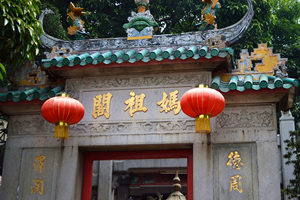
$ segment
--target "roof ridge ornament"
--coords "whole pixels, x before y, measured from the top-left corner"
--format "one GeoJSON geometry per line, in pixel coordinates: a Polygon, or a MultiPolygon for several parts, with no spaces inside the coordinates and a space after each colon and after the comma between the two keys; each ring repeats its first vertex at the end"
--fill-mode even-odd
{"type": "Polygon", "coordinates": [[[68,32],[68,33],[72,38],[74,40],[82,40],[86,39],[89,35],[89,33],[85,31],[84,24],[86,23],[79,17],[86,14],[86,12],[83,12],[83,8],[77,7],[76,8],[72,2],[70,2],[70,12],[66,14],[68,15],[67,20],[70,26],[67,28],[68,32]]]}
{"type": "Polygon", "coordinates": [[[132,11],[131,14],[132,16],[128,18],[129,23],[124,24],[123,27],[126,30],[127,34],[127,40],[147,39],[151,39],[155,32],[158,28],[158,25],[154,18],[148,9],[149,0],[136,0],[134,1],[138,7],[138,13],[136,13],[132,11]]]}
{"type": "MultiPolygon", "coordinates": [[[[250,54],[247,49],[242,49],[240,55],[240,59],[236,59],[236,68],[229,73],[221,74],[221,80],[225,82],[229,82],[232,76],[237,76],[241,80],[245,80],[247,75],[251,75],[254,80],[260,80],[261,75],[265,74],[271,76],[282,78],[288,77],[287,71],[287,67],[285,65],[287,58],[281,58],[281,55],[273,53],[272,47],[268,47],[266,43],[258,44],[258,47],[253,50],[250,54]]],[[[219,75],[217,72],[215,75],[219,75]]]]}
{"type": "MultiPolygon", "coordinates": [[[[238,41],[245,33],[249,27],[254,14],[253,8],[251,0],[247,0],[248,6],[248,10],[242,19],[236,23],[228,27],[223,28],[215,30],[201,31],[197,31],[182,33],[154,35],[153,31],[152,34],[145,37],[152,38],[151,40],[139,40],[138,38],[134,38],[138,40],[129,40],[125,37],[105,38],[101,38],[90,40],[85,40],[67,41],[58,39],[51,36],[44,32],[40,37],[44,47],[49,48],[56,46],[60,48],[65,47],[71,48],[79,54],[81,54],[93,51],[104,51],[108,50],[113,51],[124,49],[141,48],[146,48],[150,47],[155,48],[162,48],[169,47],[178,48],[184,46],[191,46],[195,45],[201,47],[207,46],[212,49],[218,36],[221,40],[222,44],[225,44],[225,48],[230,46],[234,43],[238,41]]],[[[43,21],[44,15],[50,12],[42,11],[39,20],[43,21]]],[[[145,13],[150,12],[149,10],[145,10],[145,13]]]]}
{"type": "Polygon", "coordinates": [[[202,2],[206,4],[206,6],[201,12],[201,22],[195,25],[195,29],[200,31],[211,30],[217,29],[217,24],[215,21],[217,12],[221,7],[221,3],[220,5],[219,0],[202,0],[202,2]]]}

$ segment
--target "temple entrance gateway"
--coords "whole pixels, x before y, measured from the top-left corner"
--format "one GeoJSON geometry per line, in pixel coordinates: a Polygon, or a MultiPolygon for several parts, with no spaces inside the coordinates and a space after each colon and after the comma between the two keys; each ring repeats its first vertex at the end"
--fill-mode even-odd
{"type": "MultiPolygon", "coordinates": [[[[289,169],[285,168],[284,159],[280,157],[278,145],[277,114],[280,110],[285,111],[293,108],[299,82],[287,76],[286,60],[278,54],[274,54],[267,44],[260,44],[251,52],[243,49],[240,53],[240,58],[234,62],[235,56],[231,45],[241,38],[250,25],[253,14],[252,1],[248,0],[248,10],[243,18],[232,26],[214,30],[217,26],[212,20],[218,8],[217,0],[203,11],[203,18],[197,29],[206,30],[174,34],[153,35],[156,27],[147,7],[149,0],[137,0],[138,13],[133,12],[125,27],[128,37],[84,39],[87,34],[82,30],[75,30],[74,23],[79,22],[82,9],[72,5],[70,11],[74,9],[80,11],[78,17],[69,12],[70,31],[76,39],[83,40],[67,41],[60,40],[45,34],[41,35],[43,46],[48,47],[47,58],[42,60],[42,66],[24,66],[15,74],[20,84],[18,91],[6,91],[0,95],[0,111],[9,117],[8,139],[6,145],[3,174],[3,180],[0,190],[1,199],[38,200],[167,200],[170,194],[179,194],[180,184],[183,200],[193,200],[281,200],[281,185],[287,183],[289,169]],[[47,122],[42,115],[41,108],[45,101],[65,92],[84,106],[84,117],[76,124],[71,123],[68,112],[56,112],[52,116],[52,111],[65,110],[71,107],[64,103],[54,104],[47,109],[53,118],[54,125],[47,122]],[[221,99],[209,92],[195,92],[183,99],[186,93],[201,84],[209,86],[209,90],[217,91],[224,97],[225,107],[223,111],[224,101],[215,101],[221,99]],[[54,137],[56,124],[66,133],[69,125],[68,136],[54,137]],[[222,107],[223,112],[211,119],[213,113],[222,107]],[[172,181],[178,170],[181,183],[177,177],[172,181]],[[192,115],[188,115],[183,111],[187,108],[192,115]],[[201,124],[207,125],[203,130],[201,124]],[[143,20],[142,26],[137,27],[143,20]]],[[[283,149],[283,132],[287,135],[294,119],[286,114],[281,120],[282,127],[280,131],[283,149]]],[[[50,10],[41,13],[41,20],[50,10]]],[[[214,1],[204,1],[210,4],[214,1]]]]}
{"type": "Polygon", "coordinates": [[[178,172],[182,187],[181,192],[189,198],[193,198],[193,165],[192,150],[162,150],[158,151],[140,151],[118,152],[86,152],[84,160],[84,172],[82,196],[82,200],[100,200],[105,199],[120,200],[124,199],[145,200],[151,200],[151,198],[163,200],[167,199],[169,195],[173,192],[172,185],[177,170],[178,172]]]}

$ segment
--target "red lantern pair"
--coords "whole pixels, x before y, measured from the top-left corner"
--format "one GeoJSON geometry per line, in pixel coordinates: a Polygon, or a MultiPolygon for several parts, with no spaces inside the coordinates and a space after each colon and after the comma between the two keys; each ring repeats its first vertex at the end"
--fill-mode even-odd
{"type": "Polygon", "coordinates": [[[84,108],[82,104],[78,101],[74,99],[69,97],[70,96],[66,94],[62,94],[61,96],[54,97],[49,99],[45,102],[44,103],[41,109],[42,116],[49,122],[55,124],[55,132],[54,137],[58,137],[62,139],[67,139],[68,137],[68,131],[69,125],[75,124],[77,123],[83,118],[84,114],[84,108]]]}
{"type": "Polygon", "coordinates": [[[196,118],[196,133],[210,133],[210,118],[216,116],[221,113],[225,106],[225,99],[221,93],[204,85],[201,85],[198,87],[190,90],[183,94],[180,103],[182,111],[187,115],[191,117],[196,118]]]}

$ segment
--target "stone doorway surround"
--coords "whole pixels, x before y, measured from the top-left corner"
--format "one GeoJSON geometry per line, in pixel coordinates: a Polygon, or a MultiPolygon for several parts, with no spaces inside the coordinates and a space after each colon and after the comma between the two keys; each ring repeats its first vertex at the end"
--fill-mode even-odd
{"type": "Polygon", "coordinates": [[[106,152],[90,152],[88,151],[84,153],[84,169],[83,173],[82,196],[82,200],[90,200],[92,195],[92,185],[93,165],[93,161],[98,160],[120,160],[143,159],[156,159],[179,158],[187,158],[187,195],[188,199],[193,199],[193,149],[182,149],[180,150],[158,150],[138,151],[106,152]]]}

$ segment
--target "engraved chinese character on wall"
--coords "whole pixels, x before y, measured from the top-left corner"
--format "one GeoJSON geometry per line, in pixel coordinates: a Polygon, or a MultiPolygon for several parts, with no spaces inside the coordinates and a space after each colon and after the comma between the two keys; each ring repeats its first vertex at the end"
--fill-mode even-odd
{"type": "MultiPolygon", "coordinates": [[[[240,155],[238,151],[233,151],[235,152],[230,152],[228,156],[228,160],[226,164],[227,166],[231,168],[231,170],[241,170],[241,168],[244,164],[242,161],[241,155],[240,155]]],[[[230,192],[232,192],[234,190],[238,191],[239,193],[243,193],[242,184],[242,176],[239,174],[235,175],[230,178],[230,192]]]]}
{"type": "Polygon", "coordinates": [[[228,154],[228,159],[227,166],[233,167],[231,168],[234,169],[240,170],[242,165],[244,165],[244,163],[242,161],[241,157],[238,152],[239,151],[233,151],[235,152],[230,152],[229,156],[228,154]]]}
{"type": "Polygon", "coordinates": [[[139,94],[141,95],[136,95],[135,92],[131,91],[130,94],[131,97],[127,100],[124,103],[128,106],[123,110],[126,111],[129,109],[129,113],[131,117],[132,117],[135,112],[137,112],[141,111],[146,112],[148,109],[143,105],[144,101],[144,100],[146,96],[144,93],[139,94]]]}
{"type": "Polygon", "coordinates": [[[242,193],[243,192],[242,187],[242,176],[240,175],[234,175],[236,176],[232,176],[230,179],[230,193],[232,190],[236,190],[240,193],[242,193]]]}
{"type": "Polygon", "coordinates": [[[177,115],[180,111],[181,110],[180,101],[178,101],[178,90],[176,90],[174,91],[169,93],[169,99],[166,92],[163,92],[163,99],[161,101],[157,102],[157,105],[161,106],[162,110],[161,108],[160,112],[166,111],[164,112],[167,113],[173,110],[175,115],[177,115]]]}
{"type": "Polygon", "coordinates": [[[35,186],[31,186],[31,194],[38,192],[40,195],[43,195],[44,185],[44,180],[37,179],[33,179],[34,185],[35,186]]]}
{"type": "MultiPolygon", "coordinates": [[[[33,181],[33,185],[31,185],[31,194],[34,194],[38,192],[41,195],[43,195],[44,191],[44,180],[39,177],[35,179],[34,177],[33,181]]],[[[45,155],[35,156],[35,161],[33,163],[33,167],[34,165],[33,171],[38,171],[40,175],[41,173],[42,175],[42,170],[45,169],[44,163],[45,165],[46,161],[45,163],[46,156],[45,155]]],[[[40,176],[39,174],[38,176],[40,176]]]]}
{"type": "Polygon", "coordinates": [[[44,159],[47,158],[43,155],[39,156],[40,157],[36,156],[35,160],[37,162],[34,162],[34,171],[36,171],[36,169],[40,169],[39,170],[40,175],[42,173],[42,169],[45,169],[44,165],[45,163],[44,159]]]}
{"type": "Polygon", "coordinates": [[[93,100],[93,111],[92,115],[96,120],[96,118],[102,116],[103,114],[106,118],[107,120],[110,116],[110,104],[112,96],[112,94],[108,92],[107,94],[100,94],[94,97],[93,100]]]}

